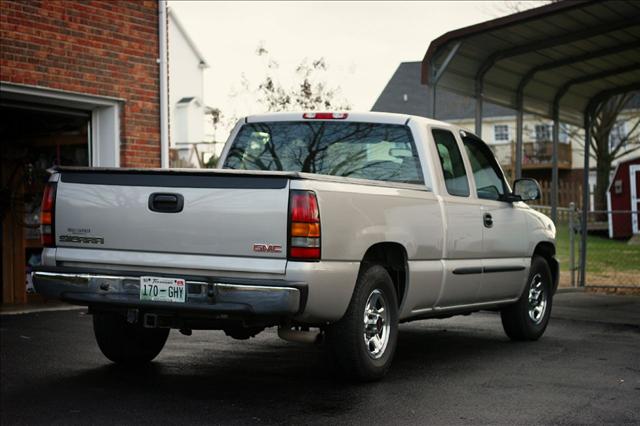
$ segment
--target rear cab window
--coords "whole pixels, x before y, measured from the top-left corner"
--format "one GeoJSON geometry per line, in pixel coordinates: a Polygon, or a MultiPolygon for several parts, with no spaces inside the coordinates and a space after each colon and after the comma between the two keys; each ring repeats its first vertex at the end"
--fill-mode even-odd
{"type": "Polygon", "coordinates": [[[370,180],[414,184],[424,184],[424,178],[417,150],[409,127],[404,125],[375,123],[316,121],[312,122],[286,121],[250,123],[243,125],[232,144],[222,167],[229,169],[301,172],[370,180]]]}
{"type": "Polygon", "coordinates": [[[448,193],[453,196],[468,197],[470,194],[468,179],[461,153],[454,135],[448,130],[433,128],[432,133],[436,147],[442,170],[445,186],[448,193]]]}

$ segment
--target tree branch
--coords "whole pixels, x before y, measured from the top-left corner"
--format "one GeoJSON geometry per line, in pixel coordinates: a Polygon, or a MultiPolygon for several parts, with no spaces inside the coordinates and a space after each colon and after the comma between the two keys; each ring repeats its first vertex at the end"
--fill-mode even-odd
{"type": "Polygon", "coordinates": [[[638,150],[640,150],[640,146],[635,146],[637,147],[634,147],[625,151],[626,152],[621,153],[618,155],[612,157],[612,160],[615,160],[620,158],[624,156],[632,153],[638,150]]]}

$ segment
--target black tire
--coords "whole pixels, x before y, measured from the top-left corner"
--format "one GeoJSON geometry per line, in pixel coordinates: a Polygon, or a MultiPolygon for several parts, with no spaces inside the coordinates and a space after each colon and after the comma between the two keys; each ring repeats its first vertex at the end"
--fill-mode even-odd
{"type": "Polygon", "coordinates": [[[94,332],[98,345],[105,356],[110,360],[119,364],[145,364],[154,359],[163,349],[169,334],[169,328],[145,328],[139,323],[132,324],[127,322],[125,316],[115,313],[94,313],[93,318],[94,332]]]}
{"type": "Polygon", "coordinates": [[[346,313],[342,319],[328,328],[326,334],[328,348],[337,367],[338,371],[350,379],[360,381],[371,381],[381,379],[387,372],[390,366],[396,349],[398,329],[398,309],[397,296],[391,279],[387,271],[382,266],[372,265],[360,272],[351,301],[346,313]],[[373,314],[369,317],[372,321],[366,335],[364,320],[365,310],[369,302],[378,307],[384,303],[385,310],[373,314]],[[371,337],[371,343],[365,343],[366,337],[371,337]],[[387,341],[386,343],[376,347],[376,344],[387,341]],[[387,313],[386,317],[382,318],[383,312],[387,313]],[[388,335],[388,340],[384,337],[388,335]]]}
{"type": "Polygon", "coordinates": [[[520,341],[531,341],[539,339],[543,334],[548,324],[552,307],[553,296],[552,291],[552,275],[547,261],[539,256],[533,256],[531,267],[524,292],[516,303],[507,307],[500,312],[504,331],[511,340],[520,341]],[[546,302],[543,309],[540,303],[543,299],[546,302]],[[538,309],[533,310],[534,306],[538,309]]]}

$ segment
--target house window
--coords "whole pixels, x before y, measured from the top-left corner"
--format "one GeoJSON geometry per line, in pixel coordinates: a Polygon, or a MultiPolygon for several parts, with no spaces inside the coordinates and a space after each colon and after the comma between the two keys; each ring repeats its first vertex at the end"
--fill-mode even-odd
{"type": "Polygon", "coordinates": [[[494,141],[497,142],[508,142],[509,140],[509,129],[508,125],[495,125],[494,128],[494,141]]]}
{"type": "Polygon", "coordinates": [[[611,151],[615,149],[622,143],[623,147],[626,143],[624,140],[626,136],[626,121],[617,121],[612,128],[609,137],[609,150],[611,151]]]}
{"type": "Polygon", "coordinates": [[[560,124],[559,133],[559,142],[561,143],[565,143],[565,144],[569,143],[570,136],[571,130],[567,124],[560,124]]]}
{"type": "Polygon", "coordinates": [[[552,126],[548,124],[541,124],[535,126],[535,138],[536,142],[548,142],[552,140],[552,126]]]}

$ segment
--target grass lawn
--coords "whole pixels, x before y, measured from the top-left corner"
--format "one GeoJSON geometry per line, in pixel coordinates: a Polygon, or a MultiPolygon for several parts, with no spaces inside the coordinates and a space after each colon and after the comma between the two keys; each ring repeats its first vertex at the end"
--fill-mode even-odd
{"type": "MultiPolygon", "coordinates": [[[[617,284],[640,285],[640,245],[628,245],[626,241],[611,240],[603,236],[588,235],[587,242],[587,285],[592,284],[591,276],[596,281],[618,281],[617,284]]],[[[567,224],[559,224],[557,228],[557,255],[561,264],[561,270],[569,271],[569,230],[567,224]]],[[[579,235],[575,235],[575,262],[578,263],[579,251],[579,235]]]]}

